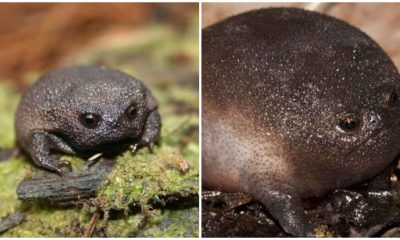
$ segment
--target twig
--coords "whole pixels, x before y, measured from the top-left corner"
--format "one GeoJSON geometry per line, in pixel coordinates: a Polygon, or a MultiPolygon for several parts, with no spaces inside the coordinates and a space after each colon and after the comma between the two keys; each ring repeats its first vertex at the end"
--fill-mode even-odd
{"type": "Polygon", "coordinates": [[[100,211],[97,209],[93,214],[91,218],[89,223],[89,227],[85,230],[83,237],[85,237],[87,238],[92,236],[94,231],[96,227],[97,221],[98,220],[100,215],[100,211]]]}
{"type": "Polygon", "coordinates": [[[26,214],[24,213],[15,213],[17,214],[13,214],[9,215],[0,221],[0,233],[5,232],[5,231],[18,225],[23,221],[25,220],[26,216],[26,214]]]}
{"type": "Polygon", "coordinates": [[[167,134],[166,132],[165,136],[169,136],[175,132],[183,128],[190,123],[191,117],[189,117],[187,118],[176,126],[172,128],[168,129],[167,134]]]}
{"type": "Polygon", "coordinates": [[[0,148],[0,161],[4,161],[12,159],[16,157],[20,154],[20,150],[18,148],[10,149],[4,149],[0,148]]]}

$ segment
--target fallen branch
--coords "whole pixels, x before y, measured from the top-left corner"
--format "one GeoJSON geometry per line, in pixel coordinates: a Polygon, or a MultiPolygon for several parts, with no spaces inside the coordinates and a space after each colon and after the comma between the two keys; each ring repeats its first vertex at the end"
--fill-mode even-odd
{"type": "Polygon", "coordinates": [[[77,201],[95,196],[101,185],[113,168],[115,161],[103,159],[95,164],[86,171],[74,173],[76,172],[67,173],[61,177],[57,175],[41,170],[41,173],[36,177],[24,179],[18,187],[17,192],[18,198],[23,201],[42,200],[48,200],[54,203],[57,203],[61,205],[70,205],[77,201]]]}

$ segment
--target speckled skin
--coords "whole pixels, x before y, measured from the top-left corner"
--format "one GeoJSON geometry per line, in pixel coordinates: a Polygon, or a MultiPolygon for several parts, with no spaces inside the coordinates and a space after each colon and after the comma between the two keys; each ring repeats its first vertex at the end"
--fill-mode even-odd
{"type": "Polygon", "coordinates": [[[400,87],[400,77],[393,63],[380,47],[364,33],[342,21],[318,13],[292,8],[271,8],[248,12],[228,19],[203,29],[202,130],[202,163],[203,184],[210,189],[247,192],[261,201],[287,232],[297,236],[309,236],[314,234],[312,228],[305,218],[301,198],[319,195],[333,189],[350,185],[374,176],[388,166],[399,152],[400,128],[400,105],[397,94],[400,87]],[[347,119],[356,119],[358,128],[352,132],[344,130],[341,123],[347,119]]]}
{"type": "Polygon", "coordinates": [[[159,114],[157,110],[157,102],[143,83],[124,73],[103,67],[91,66],[79,66],[53,71],[40,78],[23,96],[16,113],[16,131],[18,143],[23,150],[29,154],[37,166],[61,174],[63,173],[61,167],[70,164],[59,159],[62,154],[67,154],[88,157],[96,153],[116,153],[130,145],[151,147],[159,139],[161,123],[159,114]],[[99,118],[99,124],[94,127],[86,127],[82,119],[85,114],[96,114],[99,118]],[[134,109],[132,116],[128,116],[128,110],[134,109]]]}

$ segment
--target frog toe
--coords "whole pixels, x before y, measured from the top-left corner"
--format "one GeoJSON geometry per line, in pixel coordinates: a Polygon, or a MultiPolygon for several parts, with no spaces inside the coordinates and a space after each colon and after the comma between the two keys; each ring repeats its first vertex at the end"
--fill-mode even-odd
{"type": "Polygon", "coordinates": [[[68,169],[69,173],[70,172],[74,169],[72,169],[72,165],[71,165],[70,161],[66,160],[60,160],[60,164],[59,162],[58,167],[60,168],[64,167],[68,169]]]}

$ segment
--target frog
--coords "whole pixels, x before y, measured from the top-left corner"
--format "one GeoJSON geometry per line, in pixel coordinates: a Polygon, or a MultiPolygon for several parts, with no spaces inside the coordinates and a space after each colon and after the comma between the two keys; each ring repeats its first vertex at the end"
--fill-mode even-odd
{"type": "Polygon", "coordinates": [[[263,8],[235,15],[202,29],[202,182],[206,189],[228,192],[242,192],[250,195],[260,202],[287,233],[293,236],[315,236],[316,232],[305,214],[302,200],[322,196],[338,188],[345,188],[372,178],[389,166],[399,154],[400,126],[400,75],[392,60],[374,40],[357,28],[343,21],[321,13],[295,8],[263,8]]]}
{"type": "Polygon", "coordinates": [[[35,165],[40,168],[61,175],[71,170],[71,163],[61,158],[64,154],[84,158],[94,156],[118,154],[130,148],[133,152],[142,147],[153,148],[160,138],[161,122],[157,100],[143,82],[123,72],[102,66],[72,66],[51,71],[45,74],[24,93],[17,108],[15,121],[16,137],[18,145],[23,151],[29,155],[35,165]]]}

